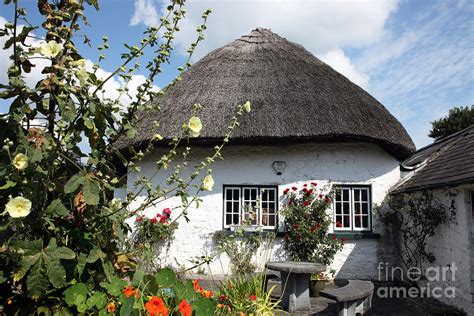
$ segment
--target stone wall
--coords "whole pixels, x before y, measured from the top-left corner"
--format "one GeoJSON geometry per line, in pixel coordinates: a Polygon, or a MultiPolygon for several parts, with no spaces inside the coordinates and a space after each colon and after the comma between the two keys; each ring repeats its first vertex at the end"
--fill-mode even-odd
{"type": "MultiPolygon", "coordinates": [[[[280,197],[285,188],[302,184],[307,181],[317,181],[320,186],[328,182],[348,184],[362,184],[371,186],[373,204],[378,204],[382,202],[390,188],[397,183],[400,177],[399,162],[376,145],[361,143],[324,144],[306,144],[279,146],[227,146],[223,152],[224,160],[216,161],[212,166],[215,183],[213,191],[203,193],[201,207],[197,209],[193,208],[189,210],[190,223],[180,220],[178,229],[175,234],[175,239],[168,251],[159,255],[166,258],[171,265],[175,265],[177,260],[180,264],[189,265],[187,260],[197,256],[208,255],[213,252],[212,234],[223,229],[223,185],[232,184],[277,185],[280,197]],[[273,161],[285,161],[287,166],[282,175],[276,175],[272,168],[273,161]]],[[[377,279],[376,265],[384,251],[381,247],[384,242],[379,240],[347,240],[343,251],[337,254],[333,266],[337,271],[337,278],[377,279]]],[[[130,189],[137,176],[150,175],[154,172],[154,163],[160,155],[160,151],[141,163],[141,173],[129,176],[128,182],[130,189]]],[[[212,263],[209,268],[211,273],[216,274],[228,273],[229,259],[222,255],[221,258],[212,263]]],[[[211,153],[212,149],[194,148],[194,155],[190,166],[211,153]]],[[[285,256],[281,248],[281,239],[277,237],[272,254],[272,259],[284,259],[285,256]]],[[[172,199],[148,211],[150,217],[163,208],[178,204],[178,199],[172,199]]],[[[374,233],[382,232],[377,222],[373,222],[374,233]]],[[[165,186],[162,177],[153,182],[165,186]]],[[[138,198],[135,205],[139,205],[143,196],[138,198]]]]}

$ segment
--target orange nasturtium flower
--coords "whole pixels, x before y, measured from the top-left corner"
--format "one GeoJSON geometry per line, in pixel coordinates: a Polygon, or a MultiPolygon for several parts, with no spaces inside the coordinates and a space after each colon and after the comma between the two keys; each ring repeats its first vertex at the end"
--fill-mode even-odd
{"type": "Polygon", "coordinates": [[[138,297],[138,289],[135,289],[135,290],[130,286],[126,286],[124,290],[123,291],[124,294],[127,298],[133,295],[136,297],[138,297]]]}
{"type": "Polygon", "coordinates": [[[107,312],[110,313],[114,313],[116,308],[115,304],[114,302],[110,302],[107,307],[107,312]]]}
{"type": "Polygon", "coordinates": [[[213,293],[211,292],[213,291],[208,290],[204,290],[201,292],[204,297],[207,298],[211,298],[213,293]]]}
{"type": "Polygon", "coordinates": [[[201,280],[198,279],[196,280],[191,281],[193,282],[194,290],[196,292],[202,292],[203,290],[203,288],[199,285],[199,281],[201,280]]]}
{"type": "Polygon", "coordinates": [[[192,308],[190,304],[185,300],[183,299],[179,305],[179,310],[182,316],[191,316],[192,314],[192,308]]]}
{"type": "Polygon", "coordinates": [[[154,316],[168,316],[169,311],[164,302],[162,298],[156,296],[152,296],[152,298],[145,304],[145,308],[149,315],[154,316]]]}

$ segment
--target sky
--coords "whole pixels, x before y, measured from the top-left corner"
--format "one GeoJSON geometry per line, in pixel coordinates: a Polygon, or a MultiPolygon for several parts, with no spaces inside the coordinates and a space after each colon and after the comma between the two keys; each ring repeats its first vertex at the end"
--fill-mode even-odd
{"type": "MultiPolygon", "coordinates": [[[[164,72],[154,83],[157,88],[166,86],[177,73],[176,69],[185,62],[187,49],[196,36],[195,28],[201,23],[202,12],[209,8],[213,10],[208,20],[205,40],[198,46],[193,61],[259,27],[268,28],[291,41],[303,45],[306,49],[373,95],[402,123],[419,148],[433,141],[427,136],[432,121],[446,115],[452,106],[464,106],[474,104],[474,0],[468,0],[310,0],[188,0],[186,5],[187,15],[180,25],[181,31],[176,35],[175,48],[170,64],[165,67],[164,72]]],[[[100,11],[86,10],[91,26],[82,30],[92,39],[93,49],[76,40],[84,57],[93,62],[97,61],[99,53],[94,47],[100,44],[103,35],[108,35],[110,47],[105,61],[101,63],[101,73],[104,77],[120,64],[120,53],[124,52],[123,43],[133,44],[138,42],[147,26],[156,25],[163,14],[166,2],[162,0],[99,0],[100,11]]],[[[39,24],[41,20],[34,0],[19,0],[20,6],[25,7],[33,24],[39,24]]],[[[0,83],[5,83],[9,52],[0,50],[0,83]]],[[[0,27],[12,18],[12,7],[0,5],[0,27]]],[[[132,90],[145,80],[146,70],[133,77],[132,90]]],[[[106,87],[112,96],[120,85],[120,80],[116,79],[106,87]]],[[[27,80],[32,85],[40,78],[41,74],[33,72],[27,80]]],[[[29,45],[40,45],[42,41],[31,39],[29,45]]],[[[143,59],[153,57],[149,52],[143,59]]]]}

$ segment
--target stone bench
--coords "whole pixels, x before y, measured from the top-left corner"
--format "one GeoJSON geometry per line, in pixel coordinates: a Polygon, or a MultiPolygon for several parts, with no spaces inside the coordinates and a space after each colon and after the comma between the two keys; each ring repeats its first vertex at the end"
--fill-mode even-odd
{"type": "Polygon", "coordinates": [[[347,285],[339,288],[328,290],[324,290],[320,292],[321,296],[337,301],[337,311],[339,316],[354,316],[357,314],[365,314],[371,307],[371,302],[374,289],[373,283],[369,281],[349,280],[347,285]]]}

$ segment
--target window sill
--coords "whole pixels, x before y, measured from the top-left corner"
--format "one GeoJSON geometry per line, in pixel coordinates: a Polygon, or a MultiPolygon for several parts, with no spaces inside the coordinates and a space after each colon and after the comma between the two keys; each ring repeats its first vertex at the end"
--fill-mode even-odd
{"type": "Polygon", "coordinates": [[[356,232],[348,231],[346,232],[338,232],[330,233],[329,236],[334,236],[339,239],[343,238],[343,237],[347,240],[352,240],[373,239],[380,239],[380,234],[371,232],[356,232]]]}

